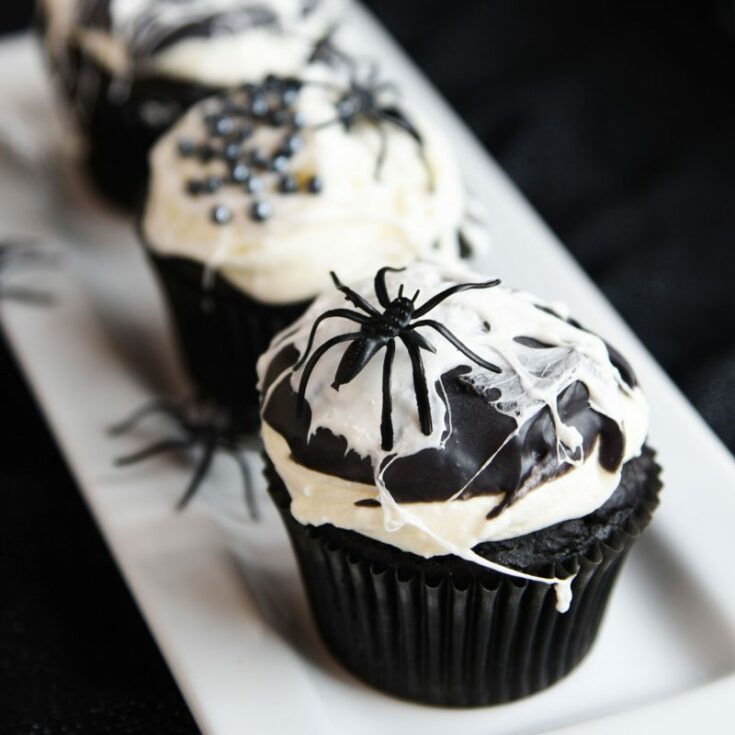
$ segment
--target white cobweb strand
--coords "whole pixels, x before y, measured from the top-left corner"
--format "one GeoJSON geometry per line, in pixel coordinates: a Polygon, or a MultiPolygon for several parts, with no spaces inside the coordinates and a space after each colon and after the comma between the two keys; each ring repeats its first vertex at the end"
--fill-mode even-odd
{"type": "MultiPolygon", "coordinates": [[[[311,410],[310,438],[320,427],[346,439],[348,449],[370,459],[387,532],[408,524],[422,531],[448,553],[508,575],[555,586],[558,610],[568,610],[574,574],[564,579],[534,576],[494,563],[440,536],[407,508],[395,501],[382,478],[393,461],[430,448],[441,448],[451,432],[451,417],[445,395],[435,389],[443,375],[464,365],[471,369],[459,378],[473,386],[497,411],[514,419],[517,425],[503,446],[541,411],[548,407],[555,426],[558,461],[576,467],[584,461],[583,438],[578,430],[562,421],[556,401],[566,388],[579,381],[587,387],[591,406],[623,427],[630,390],[610,360],[604,340],[547,312],[548,306],[531,296],[502,286],[462,292],[450,297],[422,318],[437,320],[480,357],[502,368],[497,374],[475,365],[442,336],[429,327],[420,330],[437,352],[421,351],[428,386],[433,429],[429,436],[423,434],[419,423],[410,359],[398,340],[392,371],[391,388],[394,445],[390,453],[381,450],[382,373],[384,352],[376,355],[356,378],[336,391],[330,387],[346,345],[331,348],[315,365],[305,395],[311,410]],[[515,340],[522,336],[545,344],[545,349],[532,348],[515,340]]],[[[420,290],[417,306],[454,284],[491,280],[459,268],[422,262],[412,265],[403,272],[387,274],[388,296],[394,299],[401,284],[407,294],[420,290]]],[[[259,375],[285,343],[290,343],[303,355],[314,320],[328,309],[351,307],[336,289],[321,296],[283,339],[277,339],[261,360],[259,375]]],[[[354,323],[333,317],[320,324],[313,350],[335,336],[356,331],[354,323]]],[[[451,492],[452,503],[493,461],[503,447],[494,449],[473,475],[451,492]]],[[[354,290],[380,310],[371,279],[353,285],[354,290]]],[[[299,390],[303,366],[298,371],[286,371],[274,384],[289,378],[294,392],[299,390]]],[[[626,447],[626,458],[638,455],[639,447],[626,447]]]]}
{"type": "Polygon", "coordinates": [[[397,531],[405,524],[410,525],[424,533],[448,553],[491,570],[510,576],[549,585],[553,585],[556,597],[556,609],[563,614],[568,610],[572,600],[571,585],[576,576],[576,572],[564,578],[544,577],[521,572],[510,567],[490,561],[470,549],[456,545],[432,531],[419,517],[397,503],[383,481],[383,474],[395,458],[390,459],[376,477],[376,484],[379,490],[378,499],[382,507],[385,528],[389,531],[397,531]]]}

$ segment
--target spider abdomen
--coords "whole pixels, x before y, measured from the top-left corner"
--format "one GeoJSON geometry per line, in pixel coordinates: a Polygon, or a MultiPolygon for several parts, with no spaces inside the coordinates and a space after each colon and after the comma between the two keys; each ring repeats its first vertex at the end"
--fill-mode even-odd
{"type": "Polygon", "coordinates": [[[338,366],[332,386],[337,391],[340,386],[348,383],[354,379],[370,361],[377,351],[384,347],[388,340],[375,336],[364,335],[349,344],[342,357],[338,366]]]}

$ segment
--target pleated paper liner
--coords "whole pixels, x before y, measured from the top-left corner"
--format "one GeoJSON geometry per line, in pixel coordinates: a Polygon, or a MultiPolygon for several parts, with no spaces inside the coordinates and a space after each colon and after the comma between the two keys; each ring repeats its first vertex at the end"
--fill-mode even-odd
{"type": "Polygon", "coordinates": [[[216,274],[210,286],[204,284],[205,267],[194,261],[182,258],[160,256],[147,248],[147,252],[164,291],[175,330],[181,355],[201,397],[215,402],[230,415],[238,431],[245,433],[258,427],[258,396],[256,388],[256,360],[267,348],[272,338],[301,315],[310,302],[305,301],[275,306],[254,301],[216,274]]]}
{"type": "Polygon", "coordinates": [[[148,177],[148,153],[160,135],[185,111],[194,103],[215,93],[218,88],[150,75],[137,76],[131,80],[122,80],[77,47],[70,47],[68,51],[68,64],[54,70],[57,77],[86,137],[87,149],[86,164],[92,179],[98,190],[112,202],[125,209],[135,210],[142,201],[148,177]],[[96,84],[94,94],[85,94],[81,86],[92,77],[96,84]],[[121,81],[126,86],[125,94],[119,94],[121,81]]]}
{"type": "Polygon", "coordinates": [[[647,525],[658,502],[659,470],[649,449],[638,461],[645,462],[645,487],[637,510],[623,528],[585,553],[541,572],[563,577],[576,572],[570,610],[559,614],[552,586],[509,577],[454,558],[451,569],[463,568],[461,574],[442,572],[441,558],[435,565],[376,542],[360,545],[360,535],[326,526],[305,526],[294,520],[289,511],[290,497],[271,465],[267,471],[271,492],[280,510],[291,539],[317,626],[327,647],[348,670],[372,686],[402,698],[434,705],[461,707],[492,705],[515,700],[547,687],[566,675],[583,659],[596,637],[609,597],[628,551],[647,525]]]}

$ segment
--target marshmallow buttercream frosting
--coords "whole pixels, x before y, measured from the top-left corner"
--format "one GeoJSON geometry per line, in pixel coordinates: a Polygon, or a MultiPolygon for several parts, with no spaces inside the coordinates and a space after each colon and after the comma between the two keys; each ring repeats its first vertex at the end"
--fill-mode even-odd
{"type": "Polygon", "coordinates": [[[195,106],[158,142],[151,154],[151,179],[141,228],[148,247],[159,255],[193,259],[260,303],[279,304],[311,299],[330,285],[329,269],[337,269],[345,279],[352,280],[373,273],[382,264],[401,266],[426,255],[452,262],[460,250],[458,235],[466,206],[459,169],[444,138],[426,120],[403,114],[397,92],[389,85],[317,64],[299,78],[268,77],[265,81],[216,96],[195,106]]]}

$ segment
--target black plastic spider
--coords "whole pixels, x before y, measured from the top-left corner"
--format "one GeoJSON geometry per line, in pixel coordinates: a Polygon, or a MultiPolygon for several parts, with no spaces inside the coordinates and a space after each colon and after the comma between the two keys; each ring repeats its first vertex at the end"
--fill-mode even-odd
{"type": "Polygon", "coordinates": [[[17,267],[24,268],[29,267],[55,265],[57,261],[56,254],[25,241],[0,241],[0,299],[6,299],[35,305],[48,306],[53,303],[53,298],[47,293],[36,289],[20,286],[13,286],[2,283],[2,276],[12,268],[17,267]]]}
{"type": "Polygon", "coordinates": [[[258,516],[249,470],[241,454],[242,444],[237,439],[228,418],[220,411],[212,406],[189,401],[179,402],[166,398],[157,398],[137,410],[128,418],[110,429],[111,435],[120,436],[134,429],[146,417],[156,414],[162,414],[173,420],[181,432],[180,436],[162,439],[138,451],[115,460],[116,466],[127,466],[150,458],[164,452],[189,450],[201,446],[202,452],[191,479],[176,507],[180,511],[186,507],[207,475],[215,455],[219,451],[229,454],[240,468],[245,498],[251,516],[255,521],[258,516]]]}
{"type": "MultiPolygon", "coordinates": [[[[385,104],[380,100],[386,92],[397,93],[396,84],[386,81],[379,81],[379,71],[377,65],[372,65],[362,81],[354,63],[346,62],[351,71],[349,86],[345,88],[328,82],[309,81],[305,83],[314,86],[318,86],[340,93],[336,105],[337,117],[314,125],[315,130],[341,123],[347,131],[360,122],[367,122],[374,126],[380,137],[381,142],[375,169],[375,177],[379,180],[387,154],[387,137],[384,125],[391,125],[403,131],[415,140],[428,177],[430,190],[434,188],[434,178],[432,169],[426,157],[424,140],[417,128],[395,104],[385,104]]],[[[342,55],[342,60],[349,57],[342,55]]]]}
{"type": "Polygon", "coordinates": [[[306,388],[313,369],[319,360],[329,349],[343,342],[350,342],[339,363],[332,386],[335,390],[353,380],[380,349],[386,348],[383,369],[381,431],[381,445],[384,451],[391,451],[394,441],[392,420],[391,375],[396,337],[403,343],[411,360],[414,386],[421,429],[425,435],[431,435],[433,428],[427,383],[420,350],[435,352],[435,348],[416,330],[426,326],[439,333],[468,358],[485,369],[499,373],[500,368],[475,354],[441,323],[430,319],[415,320],[425,315],[450,296],[466,290],[491,288],[500,284],[499,280],[477,283],[460,284],[450,287],[431,298],[420,307],[415,306],[419,291],[410,299],[403,295],[403,284],[399,289],[397,297],[391,300],[388,294],[385,280],[386,272],[400,272],[406,269],[383,267],[377,273],[373,282],[378,303],[385,309],[382,313],[355,291],[343,285],[333,271],[331,276],[336,287],[345,294],[345,298],[364,313],[348,309],[332,309],[320,315],[314,322],[304,353],[293,367],[295,372],[306,363],[300,381],[297,399],[297,415],[303,415],[306,388]],[[324,343],[309,358],[318,326],[325,320],[337,317],[361,324],[360,331],[335,336],[324,343]]]}

